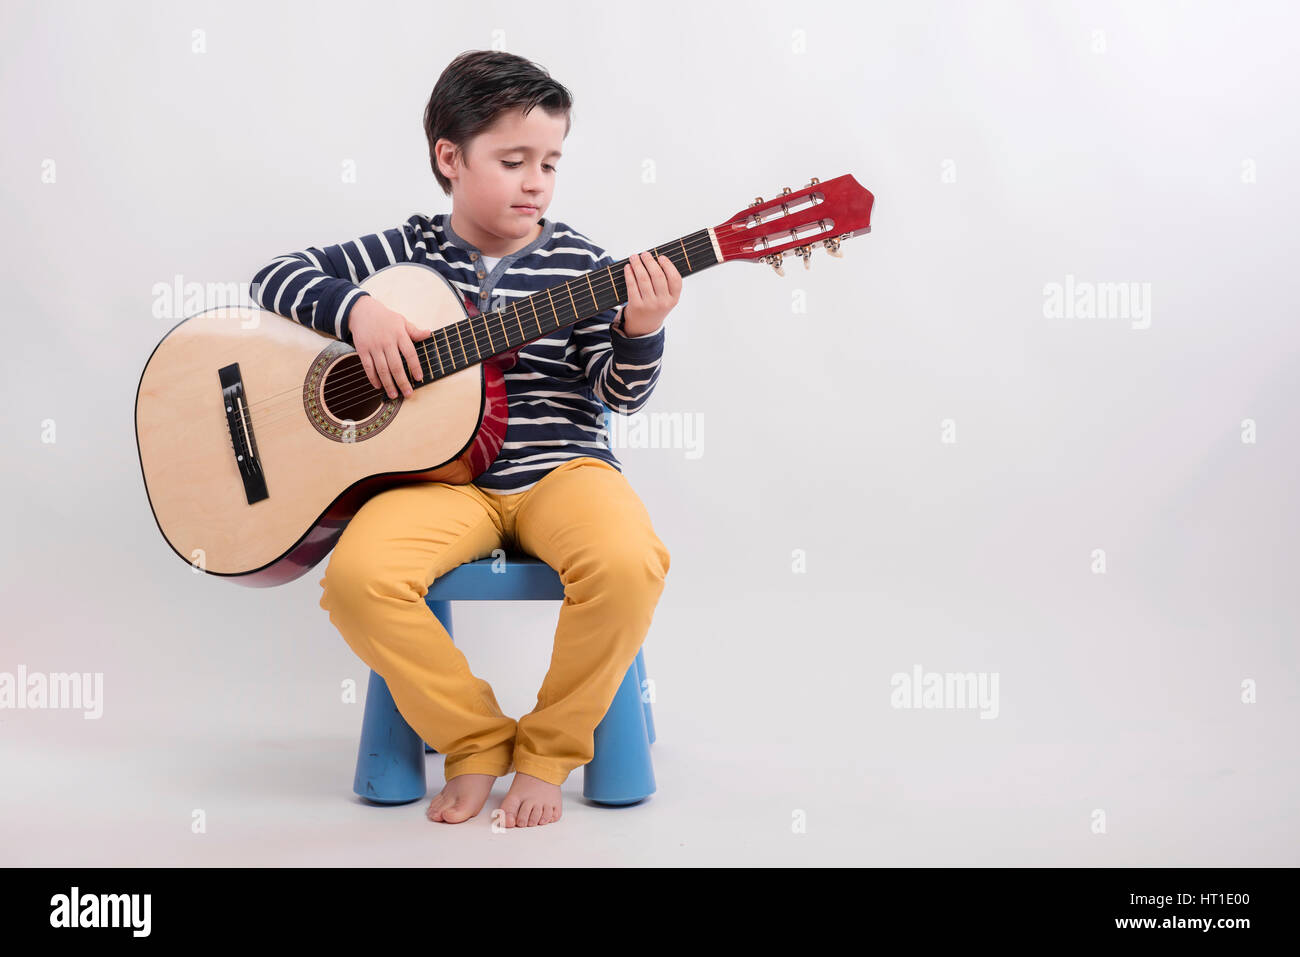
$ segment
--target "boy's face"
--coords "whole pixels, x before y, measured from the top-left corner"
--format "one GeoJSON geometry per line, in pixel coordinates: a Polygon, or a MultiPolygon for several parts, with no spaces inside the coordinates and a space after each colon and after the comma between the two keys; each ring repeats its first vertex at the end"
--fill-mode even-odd
{"type": "Polygon", "coordinates": [[[442,141],[439,146],[440,168],[452,183],[454,214],[453,229],[488,255],[508,254],[532,241],[540,231],[537,221],[545,214],[552,197],[566,129],[566,116],[552,116],[537,106],[525,117],[521,111],[504,112],[491,127],[475,138],[464,148],[471,166],[457,161],[448,147],[444,161],[442,141]]]}

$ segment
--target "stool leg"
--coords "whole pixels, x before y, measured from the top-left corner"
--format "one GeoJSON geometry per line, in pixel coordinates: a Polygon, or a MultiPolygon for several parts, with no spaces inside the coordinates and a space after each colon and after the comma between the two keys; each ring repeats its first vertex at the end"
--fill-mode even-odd
{"type": "Polygon", "coordinates": [[[597,803],[619,805],[633,804],[646,798],[656,790],[644,709],[640,696],[637,666],[635,660],[629,667],[608,711],[594,732],[594,757],[584,768],[584,797],[597,803]]]}
{"type": "MultiPolygon", "coordinates": [[[[426,599],[426,603],[438,618],[454,642],[454,636],[452,628],[451,604],[449,600],[434,600],[426,599]]],[[[437,749],[425,742],[424,747],[426,753],[437,753],[437,749]]]]}
{"type": "Polygon", "coordinates": [[[652,745],[656,740],[656,736],[653,718],[652,705],[649,699],[645,665],[642,647],[638,652],[635,662],[638,677],[637,686],[642,695],[648,739],[652,745]]]}
{"type": "Polygon", "coordinates": [[[357,764],[354,780],[354,792],[372,802],[382,804],[401,804],[423,799],[427,790],[424,755],[421,739],[400,714],[384,679],[372,669],[367,692],[357,764]]]}

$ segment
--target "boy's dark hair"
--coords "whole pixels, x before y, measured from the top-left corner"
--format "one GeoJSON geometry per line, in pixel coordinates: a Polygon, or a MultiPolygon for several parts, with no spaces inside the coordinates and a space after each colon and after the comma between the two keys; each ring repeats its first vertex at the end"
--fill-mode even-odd
{"type": "Polygon", "coordinates": [[[549,115],[566,117],[566,138],[571,127],[572,97],[568,90],[552,78],[544,68],[522,57],[503,51],[474,50],[460,53],[444,70],[436,83],[424,113],[424,127],[429,147],[431,165],[436,179],[445,194],[451,195],[451,184],[438,168],[435,144],[444,137],[454,144],[462,162],[466,163],[465,149],[471,140],[491,126],[502,112],[516,109],[526,114],[539,104],[549,115]]]}

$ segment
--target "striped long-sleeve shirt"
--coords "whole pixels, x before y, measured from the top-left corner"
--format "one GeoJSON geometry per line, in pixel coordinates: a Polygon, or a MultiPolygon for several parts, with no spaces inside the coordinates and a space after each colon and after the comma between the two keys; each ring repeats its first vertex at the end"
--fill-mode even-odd
{"type": "MultiPolygon", "coordinates": [[[[449,214],[416,214],[400,225],[339,244],[280,255],[255,272],[251,295],[260,306],[351,344],[348,321],[353,306],[364,293],[357,284],[381,268],[403,262],[428,264],[474,300],[480,312],[487,312],[591,270],[611,266],[616,261],[583,234],[563,223],[540,217],[542,231],[533,242],[487,268],[481,251],[452,231],[449,214]]],[[[516,364],[504,374],[508,403],[508,423],[504,443],[496,459],[473,483],[486,490],[501,493],[525,491],[565,460],[585,456],[599,458],[622,470],[609,445],[604,406],[625,415],[642,409],[659,378],[664,342],[664,327],[649,335],[630,337],[614,326],[624,306],[620,305],[529,342],[518,350],[516,364]]]]}

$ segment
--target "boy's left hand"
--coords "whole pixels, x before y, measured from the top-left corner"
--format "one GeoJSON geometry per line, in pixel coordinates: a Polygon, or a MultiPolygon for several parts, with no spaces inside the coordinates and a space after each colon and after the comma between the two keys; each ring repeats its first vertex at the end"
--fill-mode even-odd
{"type": "Polygon", "coordinates": [[[669,257],[663,254],[655,257],[649,251],[630,257],[623,274],[628,292],[628,301],[623,310],[622,332],[629,337],[645,336],[658,331],[666,316],[679,301],[682,284],[682,278],[669,257]]]}

